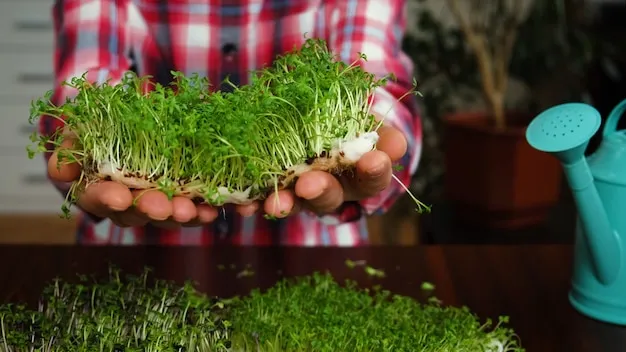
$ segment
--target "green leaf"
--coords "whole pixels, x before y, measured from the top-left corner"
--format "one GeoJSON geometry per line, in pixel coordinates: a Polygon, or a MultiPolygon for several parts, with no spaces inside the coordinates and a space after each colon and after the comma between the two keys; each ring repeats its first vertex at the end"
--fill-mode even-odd
{"type": "Polygon", "coordinates": [[[421,287],[422,290],[427,291],[433,291],[435,289],[435,285],[429,282],[422,282],[421,287]]]}

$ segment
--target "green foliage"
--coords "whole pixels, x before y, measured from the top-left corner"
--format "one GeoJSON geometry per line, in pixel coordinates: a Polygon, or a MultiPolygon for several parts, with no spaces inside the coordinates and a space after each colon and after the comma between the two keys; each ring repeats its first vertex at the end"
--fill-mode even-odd
{"type": "MultiPolygon", "coordinates": [[[[180,286],[160,280],[151,281],[146,270],[140,277],[128,276],[122,281],[118,271],[112,270],[108,281],[100,282],[82,277],[77,284],[64,283],[58,280],[46,288],[38,311],[31,311],[22,306],[6,305],[0,307],[0,352],[81,352],[85,351],[138,352],[142,351],[199,352],[221,351],[250,352],[399,351],[421,352],[440,351],[470,352],[485,351],[523,352],[513,331],[505,327],[509,319],[503,316],[495,325],[489,320],[483,323],[466,307],[461,308],[444,306],[433,296],[424,305],[411,298],[392,294],[376,286],[371,289],[359,288],[355,282],[348,280],[342,286],[329,274],[318,273],[293,279],[283,279],[266,291],[255,290],[249,295],[227,299],[210,298],[196,291],[190,283],[180,286]],[[495,348],[493,343],[502,343],[502,349],[495,348]]],[[[428,294],[434,287],[427,283],[423,288],[428,294]]]]}
{"type": "MultiPolygon", "coordinates": [[[[554,79],[554,75],[566,70],[574,80],[583,77],[590,62],[595,56],[611,50],[611,45],[603,38],[572,15],[577,9],[567,7],[581,6],[574,0],[569,6],[566,0],[550,0],[544,1],[534,0],[528,16],[517,29],[517,39],[514,46],[509,69],[510,76],[528,86],[532,91],[554,79]]],[[[417,73],[420,77],[424,99],[428,115],[437,118],[457,108],[453,97],[458,97],[464,100],[476,99],[474,92],[480,90],[480,79],[476,59],[459,28],[446,26],[431,10],[421,9],[414,20],[417,25],[417,34],[404,37],[403,47],[415,63],[417,73]]],[[[531,96],[526,107],[533,112],[540,108],[538,101],[543,97],[531,96]]],[[[572,91],[567,93],[567,99],[579,97],[582,91],[572,91]]],[[[413,0],[422,4],[425,0],[413,0]]],[[[447,7],[442,1],[441,7],[447,7]]],[[[563,90],[572,88],[564,86],[563,90]]],[[[447,9],[440,10],[449,13],[447,9]]]]}
{"type": "Polygon", "coordinates": [[[100,282],[81,276],[79,282],[74,284],[58,280],[46,287],[38,311],[29,311],[24,306],[8,305],[0,306],[0,352],[20,352],[24,351],[51,352],[57,351],[72,352],[111,351],[121,352],[228,351],[231,331],[230,322],[224,319],[228,308],[222,303],[199,294],[189,283],[181,287],[159,279],[152,285],[148,285],[148,270],[138,277],[129,276],[123,281],[117,270],[112,270],[108,281],[100,282]]]}
{"type": "MultiPolygon", "coordinates": [[[[135,189],[157,188],[170,196],[194,194],[210,205],[220,205],[225,202],[224,193],[243,192],[250,199],[278,188],[287,170],[319,156],[328,155],[338,140],[351,140],[366,132],[375,131],[380,125],[371,113],[368,99],[377,87],[385,85],[392,75],[380,78],[363,70],[357,61],[347,64],[336,59],[323,40],[307,39],[303,46],[276,58],[271,66],[255,72],[249,85],[234,88],[232,92],[210,92],[208,79],[195,75],[188,76],[173,71],[174,79],[171,85],[165,86],[151,82],[151,76],[140,77],[129,71],[119,84],[91,84],[84,75],[63,83],[77,91],[77,96],[56,107],[50,100],[52,92],[32,104],[30,123],[34,123],[41,116],[62,120],[65,127],[78,136],[74,146],[63,152],[60,162],[79,162],[84,176],[73,187],[68,199],[70,204],[76,201],[77,191],[91,182],[99,181],[107,168],[144,183],[135,189]],[[146,85],[154,88],[147,93],[143,90],[146,85]]],[[[52,136],[39,136],[36,132],[31,139],[36,147],[29,150],[30,155],[60,146],[64,138],[60,130],[52,136]]],[[[365,55],[360,54],[358,60],[366,60],[365,55]]]]}
{"type": "Polygon", "coordinates": [[[504,344],[502,351],[522,351],[518,344],[512,331],[501,326],[508,320],[504,317],[493,327],[490,321],[482,324],[468,308],[444,307],[436,303],[420,304],[412,298],[396,295],[376,287],[372,289],[361,289],[351,280],[340,286],[329,274],[316,274],[294,280],[283,280],[265,292],[257,290],[241,301],[241,305],[233,311],[234,346],[241,346],[244,351],[278,352],[283,351],[321,352],[348,351],[377,351],[412,352],[445,351],[466,352],[489,351],[495,340],[504,344]]]}
{"type": "MultiPolygon", "coordinates": [[[[446,1],[433,2],[438,10],[431,10],[422,6],[423,0],[410,0],[418,4],[418,12],[408,20],[416,25],[416,31],[405,36],[402,46],[415,64],[416,74],[420,80],[420,90],[426,99],[421,100],[424,106],[423,124],[425,132],[422,159],[413,183],[421,186],[412,188],[420,192],[422,199],[432,203],[443,199],[444,156],[442,139],[445,135],[442,120],[443,116],[456,110],[461,106],[474,104],[481,96],[481,79],[475,57],[458,26],[450,26],[440,20],[440,16],[450,16],[446,1]]],[[[574,4],[582,1],[570,1],[574,5],[567,9],[563,0],[535,0],[531,12],[524,22],[519,26],[509,68],[510,77],[528,87],[530,93],[529,98],[513,108],[519,111],[527,110],[531,113],[543,110],[542,106],[557,104],[563,101],[581,99],[584,78],[590,61],[613,50],[606,37],[596,32],[570,14],[581,11],[579,6],[574,4]],[[558,88],[554,82],[569,82],[558,88]]]]}

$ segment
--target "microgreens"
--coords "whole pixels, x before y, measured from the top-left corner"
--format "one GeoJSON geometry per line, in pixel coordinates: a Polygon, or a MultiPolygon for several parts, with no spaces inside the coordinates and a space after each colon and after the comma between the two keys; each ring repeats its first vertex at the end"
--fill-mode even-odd
{"type": "Polygon", "coordinates": [[[402,165],[398,164],[394,165],[393,166],[393,170],[396,171],[401,171],[405,168],[402,165]]]}
{"type": "Polygon", "coordinates": [[[411,298],[392,294],[378,287],[370,289],[359,288],[355,282],[349,280],[342,286],[329,274],[316,273],[312,275],[291,280],[282,280],[264,293],[257,289],[236,304],[233,310],[233,346],[245,351],[277,352],[288,351],[304,352],[365,351],[422,352],[441,351],[460,352],[497,351],[501,352],[522,351],[512,330],[503,327],[509,320],[503,316],[495,325],[489,320],[483,323],[466,307],[460,308],[440,305],[435,299],[428,304],[421,304],[411,298]]]}
{"type": "Polygon", "coordinates": [[[423,282],[421,285],[421,289],[425,291],[432,291],[436,288],[435,287],[432,283],[428,282],[423,282]]]}
{"type": "MultiPolygon", "coordinates": [[[[107,179],[122,183],[133,189],[142,190],[158,189],[171,197],[181,195],[213,205],[232,203],[240,204],[264,198],[271,192],[291,186],[298,175],[314,168],[339,174],[354,166],[356,160],[349,160],[346,155],[361,155],[375,147],[376,133],[383,121],[376,121],[370,110],[375,89],[385,85],[394,75],[378,78],[362,69],[358,61],[367,59],[363,53],[350,65],[338,60],[322,39],[307,39],[302,46],[276,58],[272,65],[254,72],[249,85],[237,86],[226,80],[233,88],[232,92],[210,91],[208,78],[173,71],[173,82],[166,86],[152,82],[151,76],[139,76],[132,72],[126,73],[118,84],[88,82],[85,74],[62,83],[78,92],[75,97],[58,106],[51,103],[52,91],[32,103],[30,122],[35,123],[41,116],[62,121],[64,127],[76,136],[74,146],[60,150],[59,163],[78,162],[83,170],[79,181],[74,182],[64,205],[64,212],[69,216],[69,207],[76,202],[81,190],[92,183],[107,179]],[[361,139],[369,143],[349,143],[361,139]]],[[[59,148],[65,136],[60,129],[51,136],[31,135],[35,148],[29,147],[29,155],[59,148]]],[[[430,209],[411,195],[420,211],[430,209]]],[[[413,88],[405,94],[417,94],[413,88]]]]}
{"type": "Polygon", "coordinates": [[[352,269],[358,266],[363,267],[363,271],[369,276],[371,277],[382,278],[386,277],[385,271],[381,269],[377,269],[367,264],[368,263],[364,260],[360,260],[354,261],[352,260],[348,259],[344,262],[348,268],[352,269]]]}
{"type": "Polygon", "coordinates": [[[198,293],[189,282],[181,287],[158,279],[152,287],[148,285],[148,270],[138,277],[129,276],[123,281],[117,270],[113,269],[107,282],[90,281],[87,277],[82,276],[76,285],[57,280],[45,289],[37,312],[18,305],[5,305],[0,308],[0,352],[24,352],[28,351],[47,352],[61,351],[66,352],[111,351],[120,352],[205,351],[228,351],[231,344],[231,323],[225,319],[228,308],[223,301],[208,298],[198,293]]]}
{"type": "Polygon", "coordinates": [[[371,266],[366,266],[365,269],[365,273],[366,271],[367,275],[379,278],[384,278],[386,275],[384,271],[379,269],[377,269],[371,266]]]}
{"type": "Polygon", "coordinates": [[[364,260],[356,260],[346,259],[345,262],[346,266],[351,269],[357,266],[362,266],[366,265],[366,261],[364,260]]]}
{"type": "Polygon", "coordinates": [[[392,351],[429,352],[433,351],[470,352],[482,351],[523,352],[513,331],[505,327],[509,318],[501,317],[495,325],[489,320],[483,323],[466,307],[460,308],[443,305],[434,295],[424,304],[405,296],[394,295],[378,286],[360,289],[355,281],[347,280],[342,286],[328,273],[317,273],[297,278],[283,279],[264,292],[258,289],[245,296],[226,299],[211,298],[197,292],[191,282],[180,286],[161,280],[150,280],[147,269],[142,276],[121,278],[118,270],[112,269],[108,281],[100,282],[81,276],[78,283],[72,284],[56,280],[45,289],[38,310],[32,311],[20,305],[0,305],[0,352],[92,352],[146,352],[155,351],[178,352],[259,352],[392,351]]]}
{"type": "Polygon", "coordinates": [[[255,272],[252,269],[250,265],[247,265],[246,268],[239,272],[237,275],[238,278],[249,277],[250,277],[254,276],[255,272]]]}

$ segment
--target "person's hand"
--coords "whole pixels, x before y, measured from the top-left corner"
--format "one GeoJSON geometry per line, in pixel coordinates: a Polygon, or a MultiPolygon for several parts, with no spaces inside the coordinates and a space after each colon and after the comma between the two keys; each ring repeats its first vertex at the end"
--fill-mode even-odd
{"type": "MultiPolygon", "coordinates": [[[[257,202],[247,205],[236,205],[235,210],[243,216],[252,216],[262,207],[265,213],[276,218],[282,218],[305,209],[321,214],[331,213],[346,201],[359,200],[376,195],[387,187],[391,181],[392,173],[392,163],[402,158],[406,151],[407,145],[404,135],[397,129],[387,126],[381,126],[378,131],[379,139],[375,150],[367,153],[358,161],[355,174],[338,178],[326,172],[313,171],[302,174],[293,188],[270,194],[263,204],[257,202]],[[279,197],[278,203],[275,197],[279,197]]],[[[212,222],[218,215],[219,209],[203,204],[196,205],[192,200],[185,197],[174,197],[170,201],[163,192],[156,190],[144,191],[140,190],[132,191],[125,186],[113,181],[102,181],[86,187],[78,197],[77,206],[84,211],[101,218],[109,218],[119,226],[143,226],[149,223],[159,227],[172,228],[183,226],[199,226],[212,222]]],[[[75,163],[58,162],[59,149],[52,154],[48,164],[48,172],[51,179],[60,182],[71,182],[77,180],[81,173],[80,166],[75,163]]],[[[70,148],[75,140],[67,134],[60,148],[70,148]]]]}
{"type": "Polygon", "coordinates": [[[306,172],[299,177],[293,189],[289,190],[282,190],[269,196],[264,203],[263,208],[268,215],[279,218],[285,217],[305,209],[312,211],[319,215],[332,213],[340,207],[345,201],[359,201],[376,195],[388,187],[392,179],[392,164],[403,157],[407,148],[407,141],[402,132],[392,127],[383,125],[378,129],[379,139],[375,149],[363,155],[356,165],[356,171],[350,175],[343,176],[338,178],[326,172],[318,171],[306,172]],[[275,197],[279,197],[278,202],[275,197]]]}
{"type": "MultiPolygon", "coordinates": [[[[218,215],[218,209],[207,205],[197,205],[189,199],[184,197],[174,197],[171,201],[162,191],[132,191],[122,184],[111,181],[102,181],[88,186],[78,196],[77,206],[84,211],[101,218],[110,218],[116,225],[125,227],[132,226],[143,226],[150,223],[160,227],[171,228],[182,226],[198,226],[212,222],[218,215]]],[[[64,160],[58,165],[59,151],[58,148],[52,155],[48,163],[48,173],[51,179],[60,182],[71,182],[77,180],[81,173],[80,166],[75,163],[68,163],[64,160]]],[[[258,204],[237,207],[243,215],[251,215],[256,211],[258,204]]],[[[60,148],[68,148],[72,146],[73,140],[70,134],[66,134],[63,142],[60,148]]]]}

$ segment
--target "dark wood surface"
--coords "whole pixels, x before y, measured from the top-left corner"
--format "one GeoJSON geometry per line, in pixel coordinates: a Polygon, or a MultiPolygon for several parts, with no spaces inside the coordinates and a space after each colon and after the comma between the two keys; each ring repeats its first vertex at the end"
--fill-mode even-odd
{"type": "Polygon", "coordinates": [[[364,284],[380,284],[396,293],[417,297],[420,293],[419,284],[425,280],[436,284],[436,295],[446,304],[467,306],[483,318],[508,315],[524,346],[529,352],[601,352],[624,351],[626,347],[626,328],[597,322],[582,316],[572,309],[567,299],[572,258],[571,245],[449,246],[341,248],[206,248],[118,247],[6,246],[0,247],[0,301],[35,303],[43,286],[56,277],[73,280],[77,273],[92,275],[106,275],[108,263],[114,263],[126,272],[140,272],[144,266],[151,266],[158,277],[179,282],[196,280],[199,289],[210,294],[225,296],[244,294],[254,287],[266,288],[285,276],[303,275],[318,271],[330,270],[338,279],[352,278],[364,284]],[[345,259],[364,259],[374,267],[386,270],[387,278],[373,279],[345,267],[345,259]],[[256,272],[253,277],[236,278],[236,273],[248,265],[256,272]],[[220,264],[228,266],[235,264],[236,270],[218,270],[220,264]]]}

